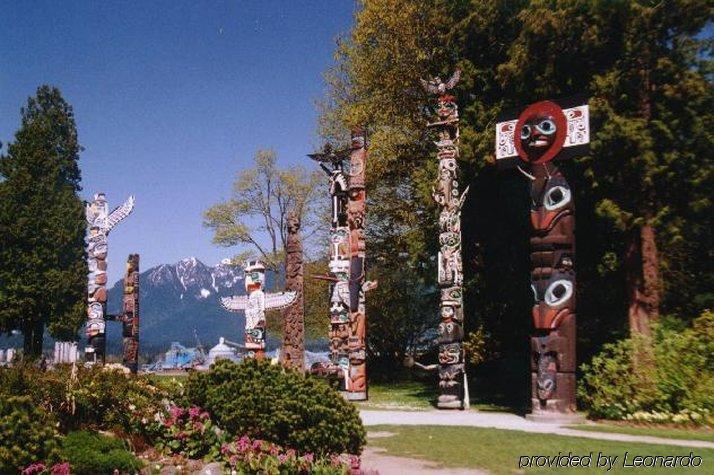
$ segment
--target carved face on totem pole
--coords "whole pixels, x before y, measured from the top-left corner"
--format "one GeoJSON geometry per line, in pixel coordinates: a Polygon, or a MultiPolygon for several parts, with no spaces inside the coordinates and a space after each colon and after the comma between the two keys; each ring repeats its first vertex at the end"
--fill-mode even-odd
{"type": "Polygon", "coordinates": [[[516,125],[517,138],[515,144],[520,158],[527,163],[540,164],[552,160],[562,149],[566,138],[567,124],[563,111],[556,103],[549,101],[542,101],[530,106],[521,114],[516,125]]]}
{"type": "Polygon", "coordinates": [[[245,283],[244,283],[246,291],[249,294],[257,290],[261,290],[265,279],[265,266],[259,261],[247,261],[244,269],[245,275],[245,283]]]}

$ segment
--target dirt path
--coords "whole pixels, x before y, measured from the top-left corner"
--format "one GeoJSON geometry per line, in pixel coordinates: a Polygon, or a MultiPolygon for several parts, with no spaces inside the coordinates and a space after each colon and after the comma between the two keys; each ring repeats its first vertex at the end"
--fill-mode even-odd
{"type": "Polygon", "coordinates": [[[569,429],[556,424],[533,422],[517,415],[506,413],[490,413],[471,411],[423,411],[419,412],[397,411],[374,411],[364,410],[359,412],[365,426],[384,425],[431,425],[464,426],[505,429],[539,433],[547,433],[575,437],[626,442],[636,442],[676,446],[706,448],[714,448],[714,443],[700,440],[686,440],[603,432],[594,432],[569,429]]]}
{"type": "Polygon", "coordinates": [[[383,449],[368,446],[364,450],[361,457],[361,468],[368,473],[372,470],[379,472],[379,475],[402,475],[406,474],[423,475],[478,475],[487,474],[488,472],[472,469],[438,468],[437,464],[425,460],[387,455],[383,449]]]}

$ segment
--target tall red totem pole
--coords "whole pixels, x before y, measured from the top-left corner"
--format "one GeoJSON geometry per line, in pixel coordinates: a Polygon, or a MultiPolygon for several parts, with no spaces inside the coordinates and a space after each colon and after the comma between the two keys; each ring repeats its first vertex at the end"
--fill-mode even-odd
{"type": "Polygon", "coordinates": [[[531,278],[534,301],[532,310],[533,334],[531,338],[532,400],[531,418],[539,420],[553,420],[575,415],[576,323],[575,233],[575,212],[572,189],[554,162],[586,154],[589,141],[589,112],[586,99],[579,97],[564,100],[542,101],[530,105],[520,112],[503,114],[496,126],[496,165],[516,168],[531,181],[531,278]]]}

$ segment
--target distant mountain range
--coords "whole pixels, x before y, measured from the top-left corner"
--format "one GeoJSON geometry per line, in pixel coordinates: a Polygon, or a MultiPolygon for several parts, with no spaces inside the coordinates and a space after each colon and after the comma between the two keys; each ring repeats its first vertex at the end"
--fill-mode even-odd
{"type": "MultiPolygon", "coordinates": [[[[217,343],[220,336],[240,343],[243,339],[244,317],[241,313],[230,313],[221,307],[219,297],[245,294],[243,268],[222,263],[210,268],[192,256],[173,264],[162,264],[140,273],[140,352],[148,356],[168,348],[172,341],[178,341],[187,346],[195,346],[198,340],[208,349],[217,343]]],[[[109,354],[121,354],[121,324],[109,322],[107,326],[107,349],[109,354]]],[[[121,314],[123,287],[123,280],[119,280],[108,291],[108,314],[121,314]]],[[[266,286],[271,289],[273,276],[268,272],[266,286]]]]}

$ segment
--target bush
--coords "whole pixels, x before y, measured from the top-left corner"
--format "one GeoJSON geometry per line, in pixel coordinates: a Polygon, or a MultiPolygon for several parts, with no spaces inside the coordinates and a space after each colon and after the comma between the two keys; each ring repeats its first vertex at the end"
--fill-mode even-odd
{"type": "Polygon", "coordinates": [[[11,396],[6,398],[0,396],[0,473],[17,473],[34,462],[43,461],[54,462],[58,460],[58,447],[59,436],[55,428],[56,422],[47,412],[36,406],[30,397],[24,396],[11,396]]]}
{"type": "Polygon", "coordinates": [[[694,321],[692,327],[683,329],[678,323],[672,323],[665,319],[660,325],[655,325],[651,339],[639,336],[603,346],[603,351],[581,367],[584,373],[578,392],[592,416],[609,419],[624,419],[650,422],[707,423],[714,411],[714,313],[707,311],[694,321]]]}
{"type": "Polygon", "coordinates": [[[79,475],[88,475],[111,474],[118,470],[123,473],[134,473],[142,467],[142,463],[130,452],[126,448],[122,440],[87,431],[76,431],[68,434],[62,441],[61,453],[63,460],[69,461],[72,473],[79,475]]]}
{"type": "Polygon", "coordinates": [[[321,381],[308,377],[294,370],[288,370],[265,361],[249,359],[239,364],[222,360],[213,365],[209,372],[191,374],[186,384],[186,396],[192,404],[206,408],[220,426],[233,436],[246,436],[266,440],[305,453],[312,452],[319,455],[344,452],[359,454],[365,442],[365,432],[357,411],[353,405],[344,400],[340,394],[321,381]]]}
{"type": "Polygon", "coordinates": [[[72,366],[62,365],[52,370],[44,371],[29,364],[19,364],[14,367],[0,370],[0,398],[21,395],[28,395],[36,405],[41,407],[56,417],[60,423],[60,430],[64,433],[80,427],[90,427],[100,429],[110,429],[119,427],[125,430],[130,430],[130,415],[138,409],[149,407],[158,407],[166,393],[153,386],[145,377],[131,377],[119,371],[96,366],[91,368],[76,367],[73,371],[72,366]]]}
{"type": "Polygon", "coordinates": [[[249,475],[277,475],[286,473],[300,475],[304,474],[323,475],[347,475],[352,467],[358,467],[358,458],[354,456],[342,456],[334,455],[329,457],[317,458],[311,453],[300,455],[293,449],[286,450],[275,444],[257,439],[251,440],[248,436],[244,436],[222,446],[221,452],[223,462],[234,472],[249,475]]]}
{"type": "Polygon", "coordinates": [[[215,460],[219,457],[221,445],[223,441],[222,432],[212,422],[209,413],[196,406],[185,409],[171,404],[165,411],[159,412],[152,423],[153,438],[154,446],[160,451],[193,459],[202,458],[209,460],[215,460]]]}

